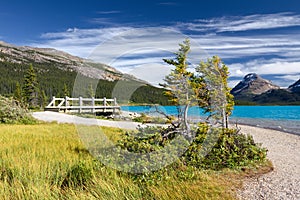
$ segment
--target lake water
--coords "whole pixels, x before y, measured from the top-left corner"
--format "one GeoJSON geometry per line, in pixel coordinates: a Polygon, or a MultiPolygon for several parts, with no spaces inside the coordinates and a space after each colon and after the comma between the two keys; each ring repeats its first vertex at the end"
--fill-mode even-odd
{"type": "MultiPolygon", "coordinates": [[[[282,130],[291,133],[300,134],[300,106],[235,106],[233,113],[230,119],[231,123],[235,123],[244,124],[262,127],[282,130]]],[[[121,109],[127,111],[140,113],[144,113],[153,115],[157,115],[156,109],[150,106],[122,106],[121,109]]],[[[177,115],[177,110],[176,106],[159,106],[158,109],[169,115],[177,115]]],[[[203,114],[202,110],[196,107],[191,107],[189,110],[189,116],[194,117],[204,117],[208,115],[203,114]]]]}

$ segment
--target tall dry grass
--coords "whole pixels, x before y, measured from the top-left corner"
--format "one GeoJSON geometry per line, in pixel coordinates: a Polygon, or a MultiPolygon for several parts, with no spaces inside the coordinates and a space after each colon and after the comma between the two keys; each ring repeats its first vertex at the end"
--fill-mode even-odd
{"type": "MultiPolygon", "coordinates": [[[[193,180],[183,180],[178,177],[178,173],[170,173],[168,178],[160,181],[154,180],[155,184],[143,184],[135,181],[130,177],[120,173],[103,165],[92,157],[86,150],[77,134],[76,128],[72,125],[54,124],[22,125],[0,125],[0,199],[226,199],[233,199],[234,194],[231,189],[238,185],[237,176],[233,176],[228,180],[228,175],[218,172],[195,170],[193,180]],[[62,187],[65,180],[69,181],[67,174],[79,163],[83,164],[83,170],[90,170],[92,177],[81,187],[62,187]]],[[[101,128],[111,140],[117,140],[122,130],[111,128],[101,128]]]]}

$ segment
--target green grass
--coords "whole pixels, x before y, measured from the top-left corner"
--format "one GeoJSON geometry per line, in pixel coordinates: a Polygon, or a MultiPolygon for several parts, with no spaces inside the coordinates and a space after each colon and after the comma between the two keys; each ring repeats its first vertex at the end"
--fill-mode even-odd
{"type": "MultiPolygon", "coordinates": [[[[227,199],[234,199],[234,190],[241,185],[240,177],[250,173],[230,171],[219,172],[198,170],[192,171],[194,178],[190,180],[184,180],[179,177],[177,172],[170,172],[167,178],[160,180],[154,180],[155,184],[146,184],[140,183],[127,176],[105,166],[91,156],[83,145],[77,133],[76,128],[72,125],[51,123],[53,124],[21,125],[0,125],[0,199],[227,199]],[[68,179],[69,173],[78,165],[83,166],[83,170],[89,170],[91,177],[82,187],[62,187],[63,179],[68,179]]],[[[102,129],[110,140],[116,141],[124,131],[116,128],[103,128],[102,129]]]]}

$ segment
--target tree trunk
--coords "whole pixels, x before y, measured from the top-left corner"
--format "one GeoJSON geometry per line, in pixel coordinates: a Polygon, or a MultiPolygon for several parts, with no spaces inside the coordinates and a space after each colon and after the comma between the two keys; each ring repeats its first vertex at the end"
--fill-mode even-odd
{"type": "Polygon", "coordinates": [[[222,127],[225,128],[227,127],[227,121],[225,107],[223,107],[222,110],[222,127]]]}
{"type": "Polygon", "coordinates": [[[229,118],[227,112],[226,115],[226,128],[228,129],[229,118]]]}
{"type": "Polygon", "coordinates": [[[184,110],[184,117],[183,115],[185,130],[186,128],[186,136],[191,137],[190,131],[190,127],[188,121],[188,113],[189,105],[185,105],[184,110]]]}

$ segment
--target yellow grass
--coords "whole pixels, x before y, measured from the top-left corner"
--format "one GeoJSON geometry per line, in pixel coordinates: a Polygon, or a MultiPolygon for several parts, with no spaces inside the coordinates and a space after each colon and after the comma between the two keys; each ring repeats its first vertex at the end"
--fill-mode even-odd
{"type": "MultiPolygon", "coordinates": [[[[173,175],[168,180],[157,181],[157,184],[147,185],[135,182],[127,176],[121,176],[115,170],[107,168],[97,161],[86,151],[74,126],[65,124],[56,124],[23,125],[0,125],[0,199],[234,199],[234,192],[231,190],[235,188],[240,184],[236,175],[231,176],[226,173],[219,173],[206,171],[196,170],[194,179],[184,181],[173,175]],[[59,185],[60,177],[64,176],[73,165],[82,162],[94,167],[92,182],[83,188],[74,188],[62,189],[59,185]],[[3,175],[10,170],[14,176],[11,180],[7,176],[3,175]]],[[[109,139],[116,141],[123,130],[112,128],[102,128],[109,139]]]]}

